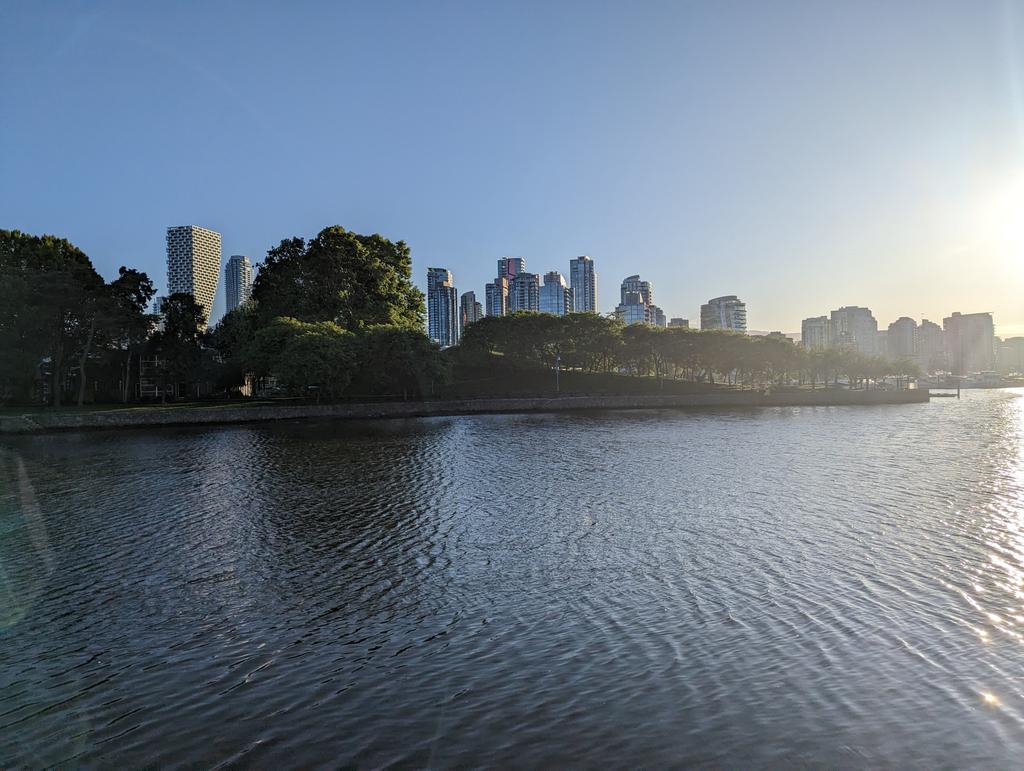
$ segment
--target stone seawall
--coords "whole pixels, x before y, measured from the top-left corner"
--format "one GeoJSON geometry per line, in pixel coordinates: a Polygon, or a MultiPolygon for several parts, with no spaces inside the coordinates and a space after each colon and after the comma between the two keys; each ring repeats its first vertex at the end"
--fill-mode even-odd
{"type": "Polygon", "coordinates": [[[741,391],[677,395],[622,395],[500,398],[461,400],[320,405],[223,405],[119,409],[84,413],[39,412],[16,416],[0,416],[0,434],[185,425],[222,424],[309,418],[361,419],[396,418],[475,414],[542,412],[581,410],[806,406],[844,406],[921,403],[929,400],[928,389],[900,391],[848,391],[823,389],[814,391],[785,392],[768,395],[753,391],[741,391]]]}

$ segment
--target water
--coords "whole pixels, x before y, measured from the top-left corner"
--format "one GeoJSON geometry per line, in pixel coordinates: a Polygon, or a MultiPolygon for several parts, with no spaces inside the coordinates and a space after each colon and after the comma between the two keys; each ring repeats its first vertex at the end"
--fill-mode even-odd
{"type": "Polygon", "coordinates": [[[301,422],[212,429],[169,429],[7,439],[0,447],[0,764],[85,766],[542,766],[794,765],[1009,766],[1024,758],[1024,397],[1012,391],[972,391],[962,399],[906,406],[460,417],[371,423],[301,422]]]}

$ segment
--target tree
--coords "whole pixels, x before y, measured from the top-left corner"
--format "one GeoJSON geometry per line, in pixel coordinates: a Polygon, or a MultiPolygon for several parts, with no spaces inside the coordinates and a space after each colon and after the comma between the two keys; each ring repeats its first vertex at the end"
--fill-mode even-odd
{"type": "Polygon", "coordinates": [[[424,315],[424,297],[411,279],[411,257],[409,247],[402,241],[392,242],[379,235],[363,236],[335,226],[324,229],[308,243],[302,238],[287,239],[270,251],[255,280],[253,290],[262,326],[279,317],[293,317],[302,321],[331,321],[351,331],[374,325],[422,327],[424,315]]]}
{"type": "Polygon", "coordinates": [[[79,382],[78,405],[82,406],[85,396],[89,360],[92,353],[105,354],[115,360],[118,377],[118,394],[123,402],[127,402],[131,380],[131,360],[145,342],[154,319],[145,311],[156,291],[146,273],[120,266],[118,278],[94,292],[87,302],[90,323],[89,331],[79,357],[79,382]]]}
{"type": "MultiPolygon", "coordinates": [[[[447,381],[449,373],[439,347],[420,330],[402,327],[380,325],[365,328],[358,338],[358,362],[356,379],[352,386],[359,393],[378,395],[402,395],[403,400],[422,398],[432,393],[435,386],[447,381]]],[[[481,324],[483,320],[471,326],[481,324]]]]}
{"type": "Polygon", "coordinates": [[[245,383],[246,375],[250,373],[252,349],[259,326],[258,312],[254,301],[251,300],[240,305],[225,315],[211,332],[211,343],[223,362],[221,385],[225,387],[239,386],[245,383]]]}
{"type": "Polygon", "coordinates": [[[278,317],[265,327],[256,332],[248,352],[251,368],[257,373],[273,375],[283,387],[296,394],[305,395],[312,388],[316,388],[318,397],[321,393],[331,398],[342,395],[351,380],[355,360],[356,344],[354,335],[333,322],[304,322],[291,317],[278,317]]]}
{"type": "Polygon", "coordinates": [[[922,369],[919,363],[911,358],[905,357],[901,357],[892,362],[892,371],[897,379],[897,388],[902,388],[910,379],[922,377],[922,369]]]}
{"type": "Polygon", "coordinates": [[[68,241],[51,235],[33,236],[18,231],[0,230],[0,374],[7,395],[27,398],[41,363],[45,361],[49,371],[51,402],[56,408],[61,405],[67,362],[78,346],[87,345],[95,309],[94,300],[104,283],[84,253],[68,241]]]}
{"type": "Polygon", "coordinates": [[[150,350],[158,357],[161,382],[161,400],[165,402],[167,388],[171,383],[194,382],[198,381],[202,359],[203,328],[206,315],[203,307],[190,293],[173,293],[164,299],[161,308],[163,319],[163,328],[155,333],[149,340],[150,350]]]}
{"type": "Polygon", "coordinates": [[[127,402],[131,387],[132,357],[139,353],[151,330],[155,317],[145,312],[157,290],[146,273],[120,266],[118,278],[111,282],[110,291],[112,311],[109,320],[108,331],[112,339],[124,354],[124,361],[120,386],[122,402],[127,402]]]}

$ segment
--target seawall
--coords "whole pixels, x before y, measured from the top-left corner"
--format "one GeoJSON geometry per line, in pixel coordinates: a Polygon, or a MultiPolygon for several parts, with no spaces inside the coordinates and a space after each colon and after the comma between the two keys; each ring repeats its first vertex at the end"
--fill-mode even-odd
{"type": "Polygon", "coordinates": [[[737,391],[674,395],[615,395],[495,398],[435,401],[313,405],[223,405],[118,409],[83,413],[41,412],[0,416],[0,434],[33,433],[54,431],[131,428],[164,426],[243,423],[260,421],[317,418],[356,419],[395,418],[480,414],[543,412],[578,410],[811,406],[842,406],[922,403],[929,401],[929,391],[925,389],[898,391],[850,391],[821,389],[814,391],[783,392],[767,395],[754,391],[737,391]]]}

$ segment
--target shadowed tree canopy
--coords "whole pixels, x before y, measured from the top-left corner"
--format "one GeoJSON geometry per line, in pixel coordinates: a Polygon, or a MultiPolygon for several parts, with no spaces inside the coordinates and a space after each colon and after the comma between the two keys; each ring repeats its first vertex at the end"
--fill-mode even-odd
{"type": "Polygon", "coordinates": [[[356,348],[355,335],[330,321],[305,322],[289,317],[279,317],[257,332],[249,348],[249,357],[252,370],[258,374],[275,375],[280,384],[293,393],[303,395],[311,386],[327,396],[336,397],[343,393],[352,376],[356,348]]]}
{"type": "Polygon", "coordinates": [[[191,382],[197,379],[202,361],[202,344],[204,339],[205,311],[190,293],[178,293],[167,296],[162,302],[163,328],[151,336],[148,342],[149,351],[158,356],[161,362],[160,371],[162,386],[172,383],[191,382]]]}
{"type": "Polygon", "coordinates": [[[302,321],[331,321],[346,329],[354,331],[373,325],[423,327],[424,296],[412,282],[410,249],[403,241],[393,242],[379,235],[363,236],[334,225],[326,228],[308,242],[301,238],[286,239],[269,252],[255,280],[253,289],[262,325],[278,317],[292,317],[302,321]]]}
{"type": "Polygon", "coordinates": [[[67,240],[48,235],[34,236],[17,231],[0,230],[0,382],[0,391],[16,398],[26,398],[43,359],[47,360],[51,384],[51,400],[56,407],[60,405],[68,363],[83,343],[95,311],[95,298],[102,294],[104,283],[85,254],[67,240]]]}

